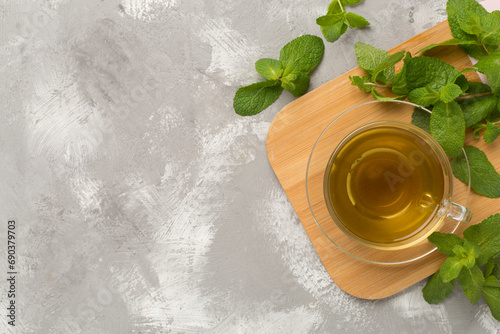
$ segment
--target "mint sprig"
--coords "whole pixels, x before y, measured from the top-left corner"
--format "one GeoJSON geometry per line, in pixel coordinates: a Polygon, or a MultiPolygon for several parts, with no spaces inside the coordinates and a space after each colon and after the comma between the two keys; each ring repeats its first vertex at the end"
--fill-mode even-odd
{"type": "Polygon", "coordinates": [[[476,304],[482,296],[489,307],[494,318],[500,321],[500,283],[499,279],[500,269],[500,213],[489,217],[478,224],[469,227],[463,232],[465,237],[461,238],[453,234],[447,234],[435,232],[428,237],[429,241],[435,245],[440,252],[447,256],[441,267],[429,280],[423,290],[423,297],[429,303],[433,304],[440,303],[448,297],[454,289],[457,281],[472,304],[476,304]]]}
{"type": "Polygon", "coordinates": [[[417,111],[411,122],[430,132],[452,159],[453,175],[467,183],[469,179],[466,161],[461,149],[467,151],[471,174],[471,187],[478,194],[493,198],[500,198],[500,175],[491,164],[483,152],[472,146],[464,147],[466,128],[472,129],[475,138],[480,138],[482,132],[485,143],[492,143],[500,137],[500,50],[496,50],[500,44],[500,10],[489,13],[474,0],[448,0],[447,7],[450,29],[454,38],[445,42],[429,46],[419,51],[420,53],[437,46],[459,45],[472,56],[481,59],[473,67],[460,71],[451,65],[439,59],[422,55],[413,56],[408,52],[403,51],[393,54],[364,43],[356,43],[355,48],[358,64],[368,75],[350,77],[351,83],[363,91],[370,92],[375,99],[381,101],[404,99],[432,110],[430,118],[417,111]],[[468,81],[462,73],[476,71],[485,74],[489,80],[489,84],[468,81]],[[395,66],[404,56],[403,64],[399,72],[395,73],[395,66]]]}
{"type": "Polygon", "coordinates": [[[328,7],[326,15],[317,18],[316,22],[320,27],[323,35],[327,41],[334,42],[340,38],[347,30],[349,28],[363,28],[371,24],[363,17],[354,13],[346,11],[345,6],[353,6],[364,0],[333,0],[328,7]]]}
{"type": "Polygon", "coordinates": [[[233,102],[233,106],[236,113],[243,116],[248,116],[258,114],[274,102],[280,95],[285,88],[296,97],[305,94],[309,86],[310,79],[309,74],[319,63],[323,57],[324,49],[324,43],[320,37],[309,35],[304,35],[295,39],[288,43],[281,49],[279,59],[264,58],[257,61],[255,65],[256,71],[267,81],[263,81],[239,88],[236,93],[233,102]]]}

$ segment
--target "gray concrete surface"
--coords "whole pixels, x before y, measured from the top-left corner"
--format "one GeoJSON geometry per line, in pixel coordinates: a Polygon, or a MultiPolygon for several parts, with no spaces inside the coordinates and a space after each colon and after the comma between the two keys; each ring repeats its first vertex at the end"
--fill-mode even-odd
{"type": "MultiPolygon", "coordinates": [[[[255,117],[243,118],[233,112],[232,101],[236,88],[260,80],[253,63],[261,57],[277,57],[282,45],[301,34],[322,34],[314,20],[325,12],[329,2],[317,0],[206,0],[81,0],[2,1],[0,5],[0,99],[2,103],[0,130],[0,182],[1,252],[0,333],[498,333],[500,328],[482,302],[473,307],[458,289],[441,305],[429,305],[420,297],[425,280],[390,298],[376,301],[359,300],[341,291],[328,276],[268,163],[265,148],[267,130],[276,113],[294,98],[285,91],[274,105],[255,117]],[[15,220],[15,297],[9,297],[7,240],[9,220],[15,220]],[[8,324],[10,300],[16,302],[15,327],[8,324]]],[[[365,16],[372,24],[369,29],[351,30],[336,43],[326,45],[324,60],[312,75],[312,90],[355,66],[353,43],[361,40],[386,50],[446,19],[445,0],[368,0],[350,10],[365,16]]]]}

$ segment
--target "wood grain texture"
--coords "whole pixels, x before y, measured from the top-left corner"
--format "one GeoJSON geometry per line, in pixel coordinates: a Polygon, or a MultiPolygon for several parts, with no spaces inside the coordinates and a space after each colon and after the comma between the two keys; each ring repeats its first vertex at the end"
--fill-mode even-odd
{"type": "MultiPolygon", "coordinates": [[[[313,145],[325,127],[337,116],[344,111],[361,103],[374,100],[371,95],[360,91],[350,83],[349,76],[366,74],[359,68],[355,68],[290,103],[277,114],[270,127],[267,139],[267,150],[269,161],[303,226],[330,276],[341,289],[354,296],[366,299],[378,299],[390,296],[429,276],[437,270],[444,259],[437,251],[420,260],[408,264],[398,265],[377,265],[354,259],[337,248],[326,238],[316,224],[310,211],[306,197],[305,178],[307,162],[313,145]]],[[[430,44],[444,41],[451,38],[447,20],[405,42],[389,51],[393,53],[402,50],[408,50],[414,55],[420,49],[430,44]]],[[[473,223],[477,223],[500,209],[500,199],[490,199],[471,193],[469,207],[473,213],[473,223]]],[[[426,55],[434,56],[451,64],[460,70],[471,66],[470,60],[459,47],[440,47],[429,51],[426,55]]],[[[496,168],[500,167],[500,155],[493,152],[499,152],[499,143],[487,144],[482,140],[474,140],[469,132],[466,142],[482,149],[496,168]]],[[[468,72],[467,76],[469,80],[480,81],[475,72],[468,72]]],[[[461,234],[465,226],[456,233],[461,234]]]]}

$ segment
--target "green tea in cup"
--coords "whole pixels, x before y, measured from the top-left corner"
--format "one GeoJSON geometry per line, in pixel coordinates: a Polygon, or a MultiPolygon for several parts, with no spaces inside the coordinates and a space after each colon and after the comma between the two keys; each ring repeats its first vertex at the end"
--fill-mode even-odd
{"type": "Polygon", "coordinates": [[[332,218],[339,228],[351,238],[365,245],[384,250],[399,249],[409,247],[423,240],[439,226],[447,216],[462,221],[470,221],[470,211],[451,201],[453,180],[449,160],[440,146],[428,133],[413,125],[394,121],[381,121],[362,126],[344,138],[332,154],[325,172],[324,183],[324,193],[327,208],[332,218]]]}

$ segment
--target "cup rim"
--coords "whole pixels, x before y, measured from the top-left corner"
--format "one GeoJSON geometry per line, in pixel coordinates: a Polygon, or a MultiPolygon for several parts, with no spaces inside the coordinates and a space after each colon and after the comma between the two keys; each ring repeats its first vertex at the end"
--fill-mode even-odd
{"type": "Polygon", "coordinates": [[[390,251],[408,248],[418,243],[436,230],[443,221],[445,216],[445,211],[438,206],[443,206],[450,202],[453,194],[453,175],[450,163],[445,152],[439,143],[427,132],[413,124],[395,120],[383,120],[364,124],[357,128],[342,139],[332,153],[325,169],[323,180],[323,188],[325,204],[332,219],[340,230],[354,240],[364,245],[378,249],[390,251]],[[443,169],[443,179],[448,179],[444,184],[443,194],[433,213],[421,226],[421,231],[415,230],[416,235],[408,238],[415,239],[407,243],[407,239],[389,243],[379,243],[364,239],[347,228],[338,215],[332,203],[331,193],[327,188],[330,184],[331,173],[330,172],[333,164],[337,156],[350,141],[359,135],[369,130],[380,128],[389,127],[401,129],[417,134],[437,156],[440,165],[443,169]]]}

